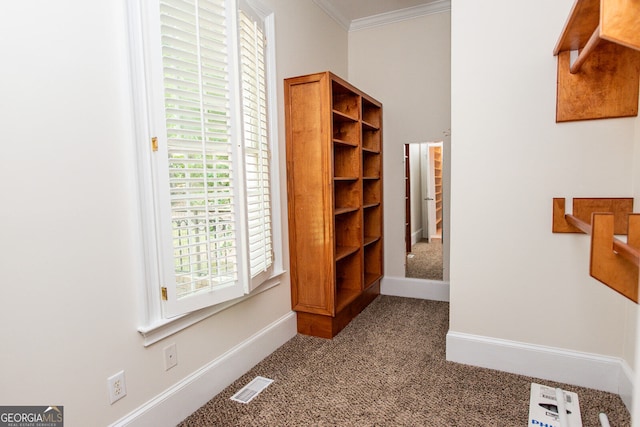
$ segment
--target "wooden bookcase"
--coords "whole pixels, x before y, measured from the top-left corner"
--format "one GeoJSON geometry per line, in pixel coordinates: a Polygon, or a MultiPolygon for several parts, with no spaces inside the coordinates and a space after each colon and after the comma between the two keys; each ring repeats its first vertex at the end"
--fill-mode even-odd
{"type": "Polygon", "coordinates": [[[383,271],[382,128],[382,104],[330,72],[325,72],[286,79],[284,87],[287,148],[287,179],[292,308],[297,312],[297,325],[300,333],[328,338],[332,338],[378,295],[383,271]]]}

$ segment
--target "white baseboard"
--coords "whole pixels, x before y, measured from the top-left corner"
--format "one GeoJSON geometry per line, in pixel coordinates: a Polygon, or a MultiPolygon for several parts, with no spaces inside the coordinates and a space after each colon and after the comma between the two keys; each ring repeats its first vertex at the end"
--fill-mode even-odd
{"type": "Polygon", "coordinates": [[[621,363],[622,367],[622,371],[620,377],[620,381],[619,389],[618,393],[628,410],[632,413],[633,397],[634,375],[633,371],[623,359],[621,363]]]}
{"type": "Polygon", "coordinates": [[[392,277],[384,276],[381,281],[381,294],[386,295],[414,298],[441,301],[449,301],[449,282],[399,277],[392,277]]]}
{"type": "Polygon", "coordinates": [[[133,427],[158,426],[175,426],[267,356],[296,335],[297,331],[295,312],[290,312],[256,334],[225,353],[121,419],[111,425],[112,427],[129,426],[133,427]]]}
{"type": "Polygon", "coordinates": [[[619,394],[629,410],[631,409],[631,396],[633,388],[633,373],[623,359],[556,348],[449,331],[446,338],[446,357],[449,361],[492,369],[595,389],[619,394]]]}
{"type": "Polygon", "coordinates": [[[411,246],[415,245],[416,243],[422,239],[422,228],[416,231],[411,234],[411,246]]]}

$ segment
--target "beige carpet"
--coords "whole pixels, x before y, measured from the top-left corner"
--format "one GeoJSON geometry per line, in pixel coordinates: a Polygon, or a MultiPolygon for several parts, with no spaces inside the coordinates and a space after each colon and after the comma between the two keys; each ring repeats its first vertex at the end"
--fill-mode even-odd
{"type": "Polygon", "coordinates": [[[584,427],[599,426],[598,412],[607,412],[612,426],[621,427],[630,425],[629,414],[618,395],[453,363],[445,361],[445,335],[448,329],[448,303],[386,296],[380,296],[339,334],[332,341],[299,334],[185,420],[180,426],[492,426],[527,426],[530,384],[533,381],[578,393],[584,427]],[[229,400],[230,396],[258,375],[276,380],[247,405],[229,400]]]}
{"type": "Polygon", "coordinates": [[[407,254],[405,276],[408,278],[418,278],[434,280],[443,280],[443,255],[442,242],[440,241],[430,243],[425,239],[422,240],[413,245],[411,253],[407,254]]]}

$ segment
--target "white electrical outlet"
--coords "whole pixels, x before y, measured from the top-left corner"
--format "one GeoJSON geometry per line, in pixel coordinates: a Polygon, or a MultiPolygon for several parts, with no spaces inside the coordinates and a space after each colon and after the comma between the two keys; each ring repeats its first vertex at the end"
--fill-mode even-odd
{"type": "Polygon", "coordinates": [[[177,360],[177,349],[175,343],[164,348],[164,354],[165,370],[168,370],[172,368],[177,365],[178,361],[177,360]]]}
{"type": "Polygon", "coordinates": [[[126,386],[125,382],[124,371],[121,371],[108,378],[107,382],[108,388],[108,392],[111,405],[112,404],[124,397],[126,394],[126,386]]]}

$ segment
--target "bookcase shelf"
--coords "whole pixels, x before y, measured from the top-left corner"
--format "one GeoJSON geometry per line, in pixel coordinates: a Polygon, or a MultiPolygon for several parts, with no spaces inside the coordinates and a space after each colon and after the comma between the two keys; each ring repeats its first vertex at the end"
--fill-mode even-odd
{"type": "Polygon", "coordinates": [[[335,256],[337,262],[338,261],[354,253],[360,249],[358,246],[337,246],[336,248],[336,252],[335,256]]]}
{"type": "Polygon", "coordinates": [[[287,146],[287,173],[292,299],[292,307],[297,313],[298,332],[331,339],[380,293],[380,280],[383,276],[382,113],[382,104],[330,72],[324,72],[285,79],[285,111],[287,146]]]}
{"type": "Polygon", "coordinates": [[[358,144],[356,143],[346,141],[338,139],[334,139],[333,142],[338,145],[342,145],[354,147],[358,147],[358,144]]]}

